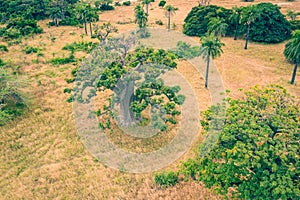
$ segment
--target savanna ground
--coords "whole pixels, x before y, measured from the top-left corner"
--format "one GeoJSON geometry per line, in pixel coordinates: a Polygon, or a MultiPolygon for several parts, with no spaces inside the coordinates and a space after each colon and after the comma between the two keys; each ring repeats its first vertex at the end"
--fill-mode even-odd
{"type": "MultiPolygon", "coordinates": [[[[76,41],[90,41],[89,36],[81,37],[85,30],[75,27],[46,27],[48,21],[44,21],[39,23],[44,29],[44,33],[25,40],[22,44],[10,46],[8,53],[1,53],[1,58],[5,61],[9,61],[21,68],[15,68],[26,83],[23,89],[30,99],[31,108],[26,115],[5,126],[0,128],[0,199],[221,199],[199,183],[191,182],[181,183],[172,188],[161,189],[154,184],[154,173],[142,174],[127,174],[106,167],[91,156],[81,142],[77,134],[72,113],[72,105],[66,102],[68,95],[63,93],[63,89],[69,86],[64,79],[70,77],[70,72],[74,66],[70,65],[60,65],[54,66],[49,63],[50,58],[68,56],[69,52],[61,50],[64,45],[76,41]],[[39,58],[39,62],[32,62],[37,58],[36,54],[27,55],[21,50],[27,45],[44,48],[44,56],[39,58]],[[56,38],[53,43],[50,38],[56,38]]],[[[238,88],[248,88],[257,84],[267,84],[274,83],[283,85],[290,93],[300,98],[300,85],[296,79],[296,85],[289,84],[293,67],[283,56],[284,43],[269,45],[250,43],[248,51],[243,49],[244,42],[242,38],[236,41],[231,38],[222,38],[225,44],[224,53],[220,58],[214,61],[223,79],[225,88],[231,91],[231,96],[238,98],[241,94],[238,88]]],[[[208,91],[204,89],[204,79],[194,74],[194,68],[187,62],[180,62],[177,70],[189,81],[194,89],[200,105],[200,110],[205,110],[211,104],[208,91]]],[[[100,13],[100,23],[110,21],[118,27],[120,33],[124,32],[136,27],[133,13],[134,5],[127,7],[117,7],[115,11],[100,13]]],[[[169,0],[168,3],[173,5],[179,9],[171,20],[177,24],[177,31],[181,31],[184,18],[193,6],[197,6],[197,1],[185,0],[169,0]]],[[[164,15],[164,11],[157,6],[157,1],[150,8],[150,26],[156,26],[155,21],[161,19],[165,25],[167,20],[164,15]]],[[[300,5],[299,0],[293,2],[279,1],[267,1],[269,2],[278,3],[284,12],[289,8],[300,11],[300,5]]],[[[238,0],[212,0],[212,4],[222,5],[229,8],[235,5],[246,5],[238,0]]],[[[201,140],[200,130],[199,135],[190,151],[180,159],[184,160],[193,155],[193,150],[201,140]]],[[[177,161],[166,169],[175,169],[181,161],[177,161]]],[[[77,53],[75,57],[81,57],[85,55],[77,53]]]]}

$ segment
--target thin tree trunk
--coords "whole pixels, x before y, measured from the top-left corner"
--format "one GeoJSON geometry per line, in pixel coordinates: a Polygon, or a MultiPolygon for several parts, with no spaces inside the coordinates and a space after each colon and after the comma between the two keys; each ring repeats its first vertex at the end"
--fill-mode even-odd
{"type": "Polygon", "coordinates": [[[93,36],[92,27],[92,23],[90,21],[90,30],[91,38],[93,36]]]}
{"type": "Polygon", "coordinates": [[[168,12],[168,31],[170,31],[170,20],[171,14],[172,13],[168,12]]]}
{"type": "Polygon", "coordinates": [[[239,25],[237,21],[235,29],[234,40],[237,40],[238,29],[238,25],[239,25]]]}
{"type": "Polygon", "coordinates": [[[88,35],[87,28],[87,24],[84,18],[84,24],[85,34],[88,35]]]}
{"type": "Polygon", "coordinates": [[[145,4],[146,6],[146,12],[148,15],[149,9],[149,4],[145,4]]]}
{"type": "Polygon", "coordinates": [[[298,62],[295,62],[295,65],[294,70],[292,75],[291,84],[294,84],[296,76],[298,66],[298,62]]]}
{"type": "Polygon", "coordinates": [[[58,20],[59,19],[55,18],[55,24],[57,28],[58,26],[58,20]]]}
{"type": "Polygon", "coordinates": [[[205,88],[209,87],[208,86],[208,79],[209,71],[210,57],[210,50],[209,48],[207,59],[207,66],[206,71],[205,84],[205,88]]]}
{"type": "Polygon", "coordinates": [[[246,41],[244,49],[247,49],[248,48],[248,44],[250,29],[250,22],[248,25],[246,37],[246,41]]]}
{"type": "Polygon", "coordinates": [[[122,91],[120,97],[120,122],[122,126],[128,126],[132,125],[136,123],[133,112],[130,110],[130,106],[132,101],[132,97],[134,93],[134,83],[133,81],[131,82],[126,84],[125,88],[122,91]]]}

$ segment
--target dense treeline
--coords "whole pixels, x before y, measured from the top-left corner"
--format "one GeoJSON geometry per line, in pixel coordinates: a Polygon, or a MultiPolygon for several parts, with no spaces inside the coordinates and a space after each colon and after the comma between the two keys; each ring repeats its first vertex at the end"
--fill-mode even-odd
{"type": "Polygon", "coordinates": [[[236,31],[237,35],[245,35],[249,29],[249,39],[256,42],[275,43],[281,42],[287,39],[291,36],[291,25],[280,11],[280,8],[276,5],[269,3],[260,3],[258,4],[239,8],[227,9],[217,6],[212,5],[208,6],[204,6],[194,7],[188,15],[185,20],[184,28],[183,32],[190,36],[203,36],[207,31],[208,25],[211,20],[215,18],[220,18],[224,20],[228,26],[226,31],[226,35],[233,35],[236,31]]]}

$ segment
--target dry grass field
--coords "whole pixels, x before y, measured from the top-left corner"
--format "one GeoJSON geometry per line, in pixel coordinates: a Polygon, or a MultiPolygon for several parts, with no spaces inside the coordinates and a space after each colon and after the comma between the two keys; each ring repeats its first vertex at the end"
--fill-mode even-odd
{"type": "MultiPolygon", "coordinates": [[[[162,189],[154,185],[154,173],[140,174],[127,174],[106,167],[91,156],[81,142],[77,134],[72,113],[72,105],[66,102],[68,95],[63,93],[64,88],[69,87],[64,78],[71,78],[70,72],[75,67],[69,64],[53,66],[49,62],[50,58],[68,56],[69,52],[62,50],[63,46],[74,41],[91,41],[89,36],[80,37],[85,30],[75,27],[46,27],[48,20],[40,23],[45,33],[24,40],[22,44],[10,46],[8,53],[0,53],[1,59],[20,67],[16,69],[26,84],[23,89],[30,101],[31,109],[23,116],[9,124],[0,128],[0,199],[171,199],[222,199],[211,191],[194,182],[183,182],[171,188],[162,189]],[[43,48],[44,56],[37,59],[37,55],[27,55],[21,50],[27,45],[43,48]],[[56,38],[54,42],[50,40],[56,38]]],[[[248,88],[257,84],[263,84],[278,83],[287,88],[289,92],[300,98],[300,78],[297,78],[295,86],[288,83],[291,77],[293,66],[285,60],[283,55],[284,43],[271,45],[258,44],[250,42],[248,51],[243,49],[244,39],[235,41],[231,38],[223,38],[223,42],[226,44],[223,55],[214,61],[223,79],[225,88],[231,91],[231,96],[240,98],[239,88],[248,88]]],[[[136,27],[133,14],[134,5],[127,7],[118,7],[113,11],[105,12],[100,14],[100,23],[110,21],[118,27],[120,34],[136,27]]],[[[194,75],[194,69],[188,62],[180,62],[177,70],[190,82],[200,103],[200,110],[205,110],[211,104],[208,91],[204,87],[203,78],[194,75]]],[[[173,5],[179,9],[171,20],[177,25],[177,31],[181,31],[184,18],[193,6],[197,5],[197,0],[168,0],[168,3],[173,5]]],[[[163,10],[159,8],[156,1],[149,9],[151,27],[157,27],[155,20],[161,20],[166,23],[166,18],[163,10]]],[[[267,2],[278,3],[284,12],[289,8],[300,11],[300,0],[290,2],[275,0],[267,2]]],[[[212,0],[212,4],[230,7],[237,5],[246,5],[238,0],[212,0]]],[[[180,160],[193,156],[193,150],[201,141],[200,132],[191,150],[180,160]]],[[[181,161],[177,161],[166,169],[175,169],[181,161]]],[[[78,53],[76,57],[85,56],[78,53]]]]}

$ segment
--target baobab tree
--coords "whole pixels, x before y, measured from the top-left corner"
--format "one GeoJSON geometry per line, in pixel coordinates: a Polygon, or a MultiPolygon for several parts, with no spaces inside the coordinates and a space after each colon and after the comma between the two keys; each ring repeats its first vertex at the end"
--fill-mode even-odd
{"type": "Polygon", "coordinates": [[[214,59],[218,57],[220,57],[223,52],[222,47],[226,45],[219,40],[218,36],[217,39],[214,35],[210,34],[201,38],[201,45],[200,54],[202,57],[207,63],[205,81],[205,88],[209,87],[208,86],[208,79],[210,62],[210,58],[214,59]]]}
{"type": "Polygon", "coordinates": [[[286,45],[285,47],[284,54],[287,59],[288,60],[294,62],[295,65],[294,68],[291,81],[291,82],[289,83],[294,84],[296,76],[298,65],[300,61],[300,30],[296,30],[293,34],[292,38],[290,40],[286,45]]]}
{"type": "Polygon", "coordinates": [[[168,31],[170,31],[171,16],[173,16],[175,14],[176,8],[171,5],[167,5],[165,8],[165,14],[168,19],[168,31]]]}

